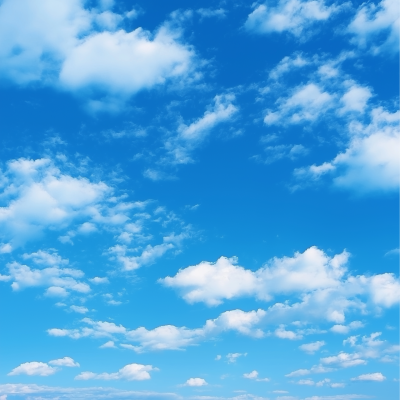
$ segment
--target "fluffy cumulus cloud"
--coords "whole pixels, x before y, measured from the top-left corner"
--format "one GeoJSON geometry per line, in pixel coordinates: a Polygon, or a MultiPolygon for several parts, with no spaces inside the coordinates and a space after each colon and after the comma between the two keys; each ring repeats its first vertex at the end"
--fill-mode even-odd
{"type": "MultiPolygon", "coordinates": [[[[270,85],[264,99],[271,101],[264,118],[265,125],[278,126],[299,125],[309,130],[310,124],[322,124],[328,129],[342,125],[339,153],[332,159],[321,163],[295,169],[294,174],[297,183],[292,188],[297,189],[318,182],[324,178],[333,182],[333,186],[362,194],[373,192],[393,192],[398,190],[400,178],[399,174],[400,166],[397,150],[400,145],[400,133],[398,128],[400,115],[399,111],[387,109],[373,101],[375,96],[372,88],[358,83],[341,69],[343,62],[354,57],[355,52],[344,52],[333,60],[318,56],[310,58],[301,53],[296,53],[283,59],[270,72],[269,79],[270,85]],[[308,82],[293,86],[285,80],[301,72],[308,76],[308,82]]],[[[288,146],[277,143],[273,146],[269,143],[266,149],[276,150],[279,157],[285,156],[288,146]]],[[[277,140],[276,136],[269,136],[266,140],[277,140]]]]}
{"type": "Polygon", "coordinates": [[[268,382],[270,380],[267,378],[260,378],[258,377],[259,375],[258,371],[254,370],[252,372],[248,373],[244,373],[243,376],[244,378],[249,379],[250,379],[261,382],[264,381],[264,382],[268,382]]]}
{"type": "Polygon", "coordinates": [[[237,259],[221,257],[216,263],[206,262],[180,270],[174,277],[167,277],[159,281],[166,286],[178,289],[188,303],[203,302],[211,306],[220,304],[226,299],[231,299],[244,296],[254,296],[262,300],[271,300],[275,294],[292,293],[299,293],[337,286],[345,273],[348,253],[344,252],[331,258],[318,248],[312,246],[303,253],[296,253],[294,257],[274,258],[263,267],[253,272],[237,265],[237,259]]]}
{"type": "Polygon", "coordinates": [[[17,375],[42,376],[48,376],[53,374],[57,372],[57,368],[51,367],[47,363],[39,362],[28,362],[20,365],[12,370],[8,375],[11,376],[17,375]]]}
{"type": "Polygon", "coordinates": [[[153,33],[139,28],[129,31],[124,29],[124,22],[133,13],[118,14],[103,7],[87,9],[83,0],[47,0],[39,2],[32,0],[4,0],[0,7],[0,37],[4,38],[1,43],[0,61],[2,76],[21,84],[37,81],[73,91],[91,90],[100,91],[105,95],[106,100],[91,100],[90,107],[94,110],[118,107],[118,102],[141,90],[150,88],[178,77],[182,79],[192,70],[194,53],[191,47],[181,42],[179,30],[172,28],[172,24],[166,23],[153,33]]]}
{"type": "Polygon", "coordinates": [[[325,21],[332,17],[340,8],[334,4],[327,6],[323,0],[278,0],[274,6],[268,3],[257,5],[253,12],[249,15],[245,24],[246,29],[250,31],[262,34],[277,32],[277,33],[288,32],[295,36],[299,37],[312,28],[316,23],[325,21]]]}
{"type": "Polygon", "coordinates": [[[233,104],[235,97],[232,93],[215,96],[213,104],[208,107],[203,116],[188,125],[183,123],[179,125],[177,134],[166,141],[165,146],[168,152],[168,156],[165,161],[174,164],[186,164],[192,162],[191,152],[203,142],[209,134],[212,129],[222,122],[226,122],[232,119],[238,111],[238,107],[233,104]]]}
{"type": "Polygon", "coordinates": [[[397,150],[400,145],[400,132],[398,128],[400,115],[399,111],[392,113],[380,107],[371,110],[370,122],[366,124],[354,121],[349,125],[349,134],[350,138],[347,148],[336,156],[332,161],[321,164],[299,169],[295,171],[296,176],[302,179],[307,178],[315,181],[324,176],[331,176],[335,186],[360,193],[383,192],[393,192],[399,189],[399,177],[400,163],[397,150]]]}
{"type": "Polygon", "coordinates": [[[140,381],[152,379],[149,372],[158,371],[158,369],[150,365],[145,365],[133,363],[127,365],[122,368],[117,372],[113,373],[104,373],[82,372],[74,378],[77,380],[117,380],[140,381]]]}
{"type": "Polygon", "coordinates": [[[242,297],[252,297],[264,301],[271,301],[276,296],[286,296],[287,300],[273,304],[256,317],[264,324],[279,324],[274,334],[281,339],[300,339],[311,332],[300,329],[295,330],[286,329],[284,324],[291,323],[301,318],[309,323],[320,321],[330,321],[336,324],[332,328],[333,332],[344,333],[364,326],[358,321],[354,321],[345,326],[346,312],[363,312],[367,309],[373,312],[380,307],[391,307],[400,301],[400,281],[394,274],[387,273],[368,276],[363,275],[353,276],[347,269],[349,253],[344,252],[331,257],[315,246],[302,253],[297,253],[292,257],[274,258],[256,271],[248,270],[238,265],[236,259],[220,258],[216,263],[206,262],[180,270],[174,277],[168,277],[160,281],[165,285],[176,289],[188,303],[203,302],[210,306],[218,305],[225,301],[242,297]]]}
{"type": "MultiPolygon", "coordinates": [[[[353,276],[347,269],[348,253],[344,252],[331,257],[315,246],[302,253],[296,253],[293,257],[273,258],[257,271],[251,271],[237,265],[237,259],[220,258],[216,263],[206,262],[181,270],[172,278],[161,280],[165,285],[179,289],[185,300],[191,303],[200,302],[213,306],[227,300],[245,296],[251,296],[264,301],[271,301],[274,296],[291,296],[286,300],[273,304],[264,310],[243,311],[239,309],[223,312],[217,318],[207,320],[203,326],[196,328],[179,327],[172,325],[165,325],[150,329],[143,327],[128,329],[121,325],[84,318],[82,327],[71,329],[52,328],[48,330],[49,335],[77,339],[85,337],[100,338],[108,338],[111,342],[122,341],[120,347],[138,352],[161,350],[179,350],[230,331],[257,338],[273,335],[281,339],[299,340],[308,335],[328,332],[311,327],[307,328],[304,324],[322,323],[331,325],[331,332],[344,334],[364,326],[359,320],[345,324],[347,314],[381,312],[382,308],[391,307],[399,303],[400,282],[393,274],[361,275],[353,276]],[[272,331],[264,331],[265,326],[274,327],[272,331]]],[[[364,351],[358,350],[355,355],[343,352],[338,356],[332,356],[321,360],[323,365],[362,364],[364,359],[369,357],[364,351]]],[[[301,345],[300,349],[309,353],[317,352],[326,342],[318,341],[301,345]]]]}
{"type": "Polygon", "coordinates": [[[395,53],[399,51],[400,14],[397,0],[382,0],[377,4],[370,2],[366,2],[361,5],[348,28],[348,33],[353,34],[352,42],[362,48],[369,47],[375,54],[383,51],[387,51],[395,53]]]}
{"type": "Polygon", "coordinates": [[[29,362],[23,363],[11,371],[8,376],[20,375],[39,376],[49,376],[54,374],[60,369],[56,367],[80,367],[79,363],[75,362],[72,358],[68,357],[64,357],[64,358],[52,360],[47,363],[41,362],[29,362]]]}
{"type": "Polygon", "coordinates": [[[186,386],[197,387],[204,386],[208,385],[208,384],[205,379],[201,378],[189,378],[184,385],[186,386]]]}
{"type": "MultiPolygon", "coordinates": [[[[47,287],[45,295],[55,297],[65,297],[72,291],[79,293],[88,293],[91,287],[86,283],[79,280],[84,277],[84,273],[80,270],[68,268],[61,268],[59,267],[69,260],[60,259],[60,263],[51,264],[46,268],[32,268],[26,265],[21,264],[17,262],[12,262],[7,264],[9,281],[12,281],[11,286],[14,291],[18,291],[30,287],[47,287]]],[[[58,254],[41,251],[41,255],[46,255],[50,261],[59,258],[58,254]]],[[[83,307],[73,306],[72,310],[78,312],[82,312],[83,307]]],[[[33,260],[37,264],[41,264],[43,260],[37,259],[33,256],[33,260]]],[[[33,255],[25,255],[24,258],[29,258],[33,255]]]]}
{"type": "Polygon", "coordinates": [[[57,168],[52,160],[45,158],[35,160],[22,158],[8,162],[1,185],[2,192],[0,200],[4,205],[0,209],[1,233],[4,239],[8,239],[13,247],[20,245],[29,240],[40,236],[47,229],[59,230],[67,227],[77,220],[94,219],[101,217],[99,207],[106,194],[110,192],[110,188],[102,182],[92,182],[82,177],[76,177],[63,173],[57,168]]]}

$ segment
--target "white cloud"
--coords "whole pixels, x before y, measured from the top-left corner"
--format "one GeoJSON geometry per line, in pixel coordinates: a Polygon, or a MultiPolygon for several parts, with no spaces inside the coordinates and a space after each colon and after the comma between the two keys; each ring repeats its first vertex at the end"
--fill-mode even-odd
{"type": "Polygon", "coordinates": [[[139,352],[165,350],[178,350],[190,346],[195,345],[200,341],[216,336],[225,331],[235,331],[241,334],[256,337],[263,337],[263,332],[255,327],[260,323],[265,312],[261,310],[245,312],[241,310],[232,310],[223,313],[215,319],[207,320],[203,327],[194,329],[189,329],[185,327],[177,327],[173,325],[168,325],[160,326],[151,330],[141,327],[131,330],[111,322],[94,321],[89,318],[85,318],[81,321],[87,325],[79,329],[62,329],[54,328],[47,331],[49,335],[57,337],[69,337],[75,339],[79,339],[85,337],[102,338],[106,337],[112,339],[119,334],[127,341],[139,343],[139,347],[128,344],[121,344],[122,347],[139,352]]]}
{"type": "Polygon", "coordinates": [[[318,341],[310,343],[301,345],[302,346],[299,346],[300,349],[310,354],[314,354],[315,352],[320,350],[320,348],[326,344],[324,341],[318,341]]]}
{"type": "Polygon", "coordinates": [[[300,54],[296,53],[293,57],[286,56],[270,71],[269,75],[269,79],[276,81],[280,79],[285,74],[294,70],[292,69],[302,68],[310,64],[310,61],[308,60],[300,54]]]}
{"type": "Polygon", "coordinates": [[[205,18],[211,18],[213,17],[222,18],[226,17],[226,10],[222,8],[215,9],[209,8],[199,8],[201,9],[197,9],[196,11],[200,16],[202,19],[205,18]]]}
{"type": "Polygon", "coordinates": [[[80,367],[80,364],[74,361],[72,358],[68,357],[64,357],[64,358],[54,360],[47,362],[51,365],[69,367],[80,367]]]}
{"type": "Polygon", "coordinates": [[[333,371],[335,369],[324,367],[326,366],[319,365],[315,365],[310,369],[302,369],[296,370],[290,373],[285,375],[287,377],[296,377],[303,376],[316,373],[325,373],[333,371]]]}
{"type": "Polygon", "coordinates": [[[22,364],[14,369],[6,375],[11,376],[17,375],[42,376],[48,376],[53,374],[57,372],[57,368],[54,368],[45,363],[41,362],[28,362],[22,364]]]}
{"type": "Polygon", "coordinates": [[[122,267],[124,271],[128,271],[135,270],[146,265],[150,265],[154,263],[167,252],[178,248],[183,240],[190,238],[191,234],[190,231],[190,227],[186,227],[186,230],[177,235],[171,234],[163,237],[163,243],[156,245],[147,245],[142,251],[140,255],[134,256],[129,255],[130,252],[137,252],[139,248],[131,249],[126,245],[122,245],[118,244],[108,249],[108,253],[111,260],[116,260],[122,267]]]}
{"type": "Polygon", "coordinates": [[[247,353],[228,353],[226,357],[228,361],[228,363],[235,363],[239,357],[243,356],[247,356],[247,353]]]}
{"type": "Polygon", "coordinates": [[[280,327],[275,330],[275,336],[282,339],[297,340],[302,339],[303,336],[300,334],[296,333],[292,331],[286,330],[284,325],[280,325],[280,327]]]}
{"type": "Polygon", "coordinates": [[[64,297],[68,295],[70,290],[80,293],[87,293],[90,291],[90,287],[86,283],[76,280],[84,276],[83,272],[75,269],[52,267],[41,269],[32,269],[28,266],[20,264],[16,262],[8,263],[7,265],[12,282],[11,286],[14,291],[21,290],[28,287],[47,287],[46,295],[64,297]]]}
{"type": "Polygon", "coordinates": [[[4,244],[3,242],[1,245],[0,243],[0,254],[6,254],[12,252],[12,246],[8,243],[4,244]]]}
{"type": "Polygon", "coordinates": [[[350,330],[362,328],[365,325],[360,321],[354,321],[352,322],[346,326],[347,325],[337,324],[333,326],[332,326],[330,330],[335,333],[343,334],[347,334],[350,330]]]}
{"type": "Polygon", "coordinates": [[[346,368],[359,365],[365,365],[367,362],[361,358],[362,355],[358,353],[348,354],[350,353],[340,352],[337,356],[333,356],[322,358],[321,357],[321,362],[324,364],[337,366],[342,368],[346,368]]]}
{"type": "Polygon", "coordinates": [[[208,383],[202,378],[189,378],[184,385],[185,386],[198,387],[208,385],[208,383]]]}
{"type": "Polygon", "coordinates": [[[333,182],[335,186],[360,193],[398,191],[399,183],[400,158],[398,156],[398,149],[400,145],[400,134],[398,127],[400,112],[391,113],[379,107],[371,111],[371,122],[367,125],[360,122],[354,121],[349,125],[350,140],[345,151],[339,154],[329,163],[325,163],[320,166],[313,166],[296,170],[295,175],[300,178],[305,177],[310,179],[317,180],[323,175],[329,174],[333,176],[333,182]]]}
{"type": "Polygon", "coordinates": [[[233,103],[235,96],[230,93],[222,95],[218,95],[214,97],[214,104],[209,106],[207,110],[202,117],[188,125],[182,123],[178,128],[178,134],[168,139],[165,144],[169,157],[166,161],[173,164],[186,164],[192,162],[191,152],[205,140],[211,130],[221,123],[231,120],[238,111],[238,109],[233,103]]]}
{"type": "Polygon", "coordinates": [[[26,253],[22,255],[23,259],[28,260],[32,259],[32,261],[36,264],[40,265],[53,266],[59,266],[66,265],[70,262],[69,261],[68,259],[64,259],[55,252],[50,253],[46,251],[39,250],[39,251],[29,254],[26,253]]]}
{"type": "Polygon", "coordinates": [[[176,33],[168,31],[167,27],[163,27],[154,35],[140,28],[128,33],[122,29],[114,32],[99,32],[84,39],[70,51],[63,64],[60,73],[60,84],[72,91],[93,87],[100,87],[109,93],[118,93],[124,95],[131,95],[143,89],[164,83],[168,79],[181,76],[188,72],[193,54],[191,50],[177,41],[176,33]]]}
{"type": "Polygon", "coordinates": [[[400,22],[398,4],[396,0],[383,0],[377,5],[371,2],[363,3],[358,10],[356,15],[348,27],[348,33],[353,35],[352,42],[363,48],[369,46],[374,54],[384,51],[389,51],[395,53],[399,51],[399,34],[400,22]]]}
{"type": "Polygon", "coordinates": [[[100,346],[100,348],[116,348],[116,347],[114,343],[114,341],[107,341],[107,342],[100,346]]]}
{"type": "Polygon", "coordinates": [[[88,280],[91,282],[95,284],[105,284],[109,283],[109,281],[107,277],[95,277],[91,279],[88,280]]]}
{"type": "Polygon", "coordinates": [[[297,383],[297,384],[302,385],[306,385],[310,386],[311,385],[315,385],[315,382],[313,380],[307,379],[302,379],[304,380],[299,380],[297,383]]]}
{"type": "MultiPolygon", "coordinates": [[[[85,178],[76,178],[61,172],[49,158],[33,160],[21,158],[7,162],[7,168],[4,174],[6,178],[3,187],[2,200],[9,204],[0,208],[0,221],[2,226],[0,234],[9,239],[13,247],[23,244],[27,241],[41,236],[46,229],[58,230],[69,226],[76,219],[101,219],[101,209],[100,205],[106,194],[112,190],[102,182],[94,183],[85,178]]],[[[49,264],[59,261],[56,254],[51,255],[41,252],[30,255],[36,263],[49,264]]]]}
{"type": "Polygon", "coordinates": [[[183,297],[188,303],[203,302],[211,306],[221,304],[224,299],[231,299],[244,296],[254,296],[263,300],[270,300],[274,294],[305,292],[323,288],[336,287],[346,270],[345,266],[348,258],[348,253],[344,252],[331,258],[315,247],[311,247],[303,253],[295,253],[294,257],[273,258],[265,266],[254,272],[237,265],[237,259],[221,257],[216,263],[205,262],[179,270],[175,277],[167,277],[160,280],[166,286],[176,288],[181,291],[183,297]]]}
{"type": "Polygon", "coordinates": [[[30,397],[45,399],[46,398],[63,400],[80,399],[99,399],[103,397],[111,399],[120,399],[124,398],[141,400],[146,399],[171,400],[178,399],[177,395],[170,393],[150,391],[130,390],[114,388],[107,386],[75,387],[59,387],[26,383],[22,384],[17,383],[13,384],[9,383],[0,385],[0,396],[8,396],[19,396],[23,398],[30,397]]]}
{"type": "Polygon", "coordinates": [[[300,86],[294,89],[291,95],[287,98],[281,98],[278,100],[279,106],[277,111],[268,110],[264,120],[265,124],[269,125],[280,124],[289,124],[287,123],[297,124],[305,122],[312,122],[318,119],[321,115],[334,106],[334,100],[335,96],[325,91],[323,87],[315,83],[308,83],[308,84],[300,86]]]}
{"type": "Polygon", "coordinates": [[[296,382],[297,384],[302,385],[314,386],[314,385],[318,387],[327,386],[334,388],[341,388],[345,386],[345,384],[341,383],[332,383],[330,379],[328,378],[323,379],[323,380],[316,382],[310,379],[306,379],[300,380],[296,382]]]}
{"type": "Polygon", "coordinates": [[[322,22],[327,20],[340,9],[337,5],[326,6],[323,0],[279,0],[277,5],[273,7],[266,4],[257,5],[255,9],[248,17],[245,27],[250,31],[262,34],[277,32],[281,33],[286,31],[298,37],[305,34],[314,25],[318,22],[322,22]]]}
{"type": "MultiPolygon", "coordinates": [[[[190,303],[203,302],[210,306],[221,304],[225,300],[248,296],[267,301],[272,300],[273,296],[287,296],[281,302],[273,304],[259,316],[261,324],[287,324],[300,319],[309,323],[324,321],[330,321],[336,323],[333,331],[344,333],[363,326],[358,320],[344,326],[346,315],[350,310],[364,313],[367,309],[373,312],[379,307],[391,307],[400,301],[399,279],[392,274],[364,275],[353,276],[346,268],[349,255],[346,251],[331,258],[315,246],[302,253],[297,253],[292,257],[274,258],[254,272],[237,265],[237,259],[220,258],[216,263],[204,262],[181,270],[174,276],[160,280],[164,285],[178,289],[184,299],[190,303]]],[[[276,334],[286,338],[300,338],[309,333],[305,330],[287,331],[278,327],[276,334]]],[[[263,335],[262,330],[258,334],[263,335]]]]}
{"type": "Polygon", "coordinates": [[[386,378],[382,373],[378,372],[379,373],[372,373],[359,375],[358,377],[352,378],[350,379],[353,381],[372,381],[381,382],[385,380],[386,380],[386,378]]]}
{"type": "Polygon", "coordinates": [[[249,373],[244,373],[243,376],[245,378],[254,380],[262,382],[262,381],[267,382],[270,380],[267,378],[258,378],[259,372],[255,370],[249,373]]]}
{"type": "Polygon", "coordinates": [[[99,380],[118,380],[139,381],[151,379],[150,372],[159,370],[150,365],[145,365],[133,363],[134,364],[129,364],[120,369],[118,372],[112,373],[101,373],[99,374],[91,372],[83,372],[75,377],[76,380],[90,380],[94,379],[99,380]]]}
{"type": "Polygon", "coordinates": [[[369,88],[360,86],[353,84],[341,98],[340,101],[344,104],[340,111],[344,113],[345,112],[349,112],[354,111],[358,112],[363,113],[366,107],[368,101],[372,94],[369,88]]]}
{"type": "Polygon", "coordinates": [[[129,32],[123,29],[124,18],[130,18],[138,13],[134,10],[124,14],[117,14],[104,7],[87,9],[83,0],[46,0],[39,2],[32,0],[4,0],[0,7],[0,37],[5,38],[1,42],[0,61],[2,76],[12,80],[18,84],[27,84],[35,81],[76,92],[91,89],[101,91],[105,96],[99,100],[94,98],[88,106],[94,111],[101,109],[117,111],[120,107],[123,100],[141,90],[150,88],[178,78],[184,79],[193,69],[195,55],[193,49],[181,41],[179,30],[172,28],[172,24],[167,22],[153,33],[139,28],[129,32]]]}
{"type": "Polygon", "coordinates": [[[8,77],[20,84],[24,84],[41,79],[44,72],[50,72],[59,65],[71,49],[78,44],[78,37],[90,29],[91,21],[91,13],[83,8],[81,0],[64,1],[44,0],[39,3],[33,0],[5,0],[0,7],[0,30],[1,44],[0,63],[3,76],[8,77]]]}
{"type": "Polygon", "coordinates": [[[83,306],[81,306],[71,305],[70,308],[72,311],[82,314],[88,313],[89,309],[83,306]]]}

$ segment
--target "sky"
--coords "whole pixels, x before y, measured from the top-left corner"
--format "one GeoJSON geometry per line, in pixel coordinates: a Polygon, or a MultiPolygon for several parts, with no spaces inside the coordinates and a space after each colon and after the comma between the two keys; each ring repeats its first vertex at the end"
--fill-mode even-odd
{"type": "Polygon", "coordinates": [[[197,400],[310,400],[399,399],[399,173],[400,169],[399,94],[399,5],[396,0],[352,1],[311,0],[223,1],[0,0],[0,156],[0,355],[0,400],[82,400],[86,399],[197,400]]]}

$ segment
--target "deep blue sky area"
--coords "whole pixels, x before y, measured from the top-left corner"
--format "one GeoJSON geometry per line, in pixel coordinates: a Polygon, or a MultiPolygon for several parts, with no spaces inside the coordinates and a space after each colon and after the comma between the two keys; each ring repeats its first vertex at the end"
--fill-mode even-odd
{"type": "Polygon", "coordinates": [[[0,0],[0,305],[0,400],[146,399],[151,400],[310,400],[399,399],[399,197],[400,143],[399,120],[399,6],[395,0],[335,2],[331,0],[281,0],[252,2],[68,0],[0,0]]]}

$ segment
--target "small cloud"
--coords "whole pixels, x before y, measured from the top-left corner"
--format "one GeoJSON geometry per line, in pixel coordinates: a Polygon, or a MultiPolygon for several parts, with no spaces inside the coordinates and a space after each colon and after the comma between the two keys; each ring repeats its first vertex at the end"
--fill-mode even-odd
{"type": "Polygon", "coordinates": [[[310,354],[314,354],[317,351],[323,346],[325,345],[325,342],[323,341],[316,341],[316,342],[300,345],[299,348],[300,349],[310,354]]]}
{"type": "Polygon", "coordinates": [[[364,327],[364,324],[360,321],[354,321],[347,325],[348,326],[344,325],[338,324],[331,327],[330,330],[335,333],[342,334],[346,334],[351,330],[358,329],[364,327]]]}
{"type": "Polygon", "coordinates": [[[3,254],[12,252],[12,247],[10,243],[5,243],[7,244],[2,243],[1,245],[0,243],[0,253],[3,254]]]}
{"type": "Polygon", "coordinates": [[[352,381],[374,381],[381,382],[387,379],[386,378],[382,373],[379,372],[377,373],[364,374],[357,376],[359,377],[351,378],[352,381]]]}
{"type": "Polygon", "coordinates": [[[315,385],[315,382],[313,380],[307,379],[302,379],[304,380],[299,380],[297,383],[297,384],[302,385],[306,385],[310,386],[315,385]]]}
{"type": "Polygon", "coordinates": [[[48,376],[54,374],[57,370],[57,368],[51,367],[47,363],[39,362],[28,362],[22,364],[15,368],[9,373],[6,375],[11,376],[19,375],[38,376],[48,376]]]}
{"type": "Polygon", "coordinates": [[[60,366],[69,367],[80,367],[80,364],[74,361],[72,358],[68,357],[63,357],[65,358],[57,359],[50,361],[49,362],[50,365],[60,366]]]}
{"type": "Polygon", "coordinates": [[[120,305],[123,303],[121,301],[117,301],[112,299],[106,302],[111,305],[117,305],[115,306],[120,305]]]}
{"type": "Polygon", "coordinates": [[[88,308],[81,306],[71,305],[70,308],[72,311],[82,314],[88,313],[87,312],[89,311],[88,308]]]}
{"type": "Polygon", "coordinates": [[[109,282],[108,278],[106,277],[95,277],[91,279],[88,280],[91,282],[95,284],[108,284],[109,282]]]}
{"type": "Polygon", "coordinates": [[[109,341],[105,343],[98,348],[116,348],[116,347],[113,341],[109,341]]]}
{"type": "Polygon", "coordinates": [[[150,365],[145,365],[133,363],[134,364],[129,364],[120,369],[118,372],[112,373],[94,373],[89,371],[83,372],[75,377],[75,380],[89,380],[93,379],[100,380],[119,380],[138,381],[147,380],[151,379],[149,372],[154,371],[158,371],[158,369],[150,365]]]}
{"type": "Polygon", "coordinates": [[[66,297],[70,294],[62,287],[61,287],[54,286],[50,287],[46,290],[45,295],[49,297],[66,297]]]}
{"type": "Polygon", "coordinates": [[[258,376],[258,372],[255,370],[249,373],[244,373],[243,376],[244,377],[248,379],[256,379],[258,376]]]}
{"type": "Polygon", "coordinates": [[[197,204],[192,206],[191,205],[187,205],[186,204],[185,209],[192,211],[196,210],[196,209],[201,205],[197,204]]]}
{"type": "Polygon", "coordinates": [[[389,251],[384,254],[385,257],[390,256],[388,257],[393,256],[399,256],[400,252],[400,249],[398,248],[396,248],[389,251]]]}
{"type": "Polygon", "coordinates": [[[284,325],[280,325],[280,327],[275,330],[275,335],[279,338],[283,339],[296,340],[302,339],[303,336],[300,334],[294,333],[296,332],[286,330],[284,325]]]}
{"type": "Polygon", "coordinates": [[[243,356],[247,356],[247,353],[231,353],[227,354],[228,363],[235,363],[239,357],[243,356]]]}
{"type": "Polygon", "coordinates": [[[249,373],[244,373],[243,376],[244,378],[251,379],[258,381],[263,381],[268,382],[269,380],[269,378],[258,378],[258,371],[255,370],[249,373]]]}
{"type": "Polygon", "coordinates": [[[198,387],[208,385],[208,383],[202,378],[189,378],[184,385],[185,386],[198,387]]]}
{"type": "Polygon", "coordinates": [[[221,355],[217,355],[215,358],[215,360],[218,360],[216,361],[221,360],[222,356],[221,358],[221,355]]]}

